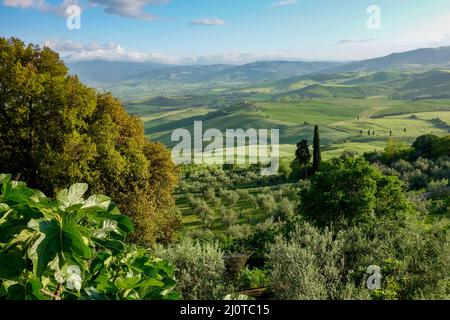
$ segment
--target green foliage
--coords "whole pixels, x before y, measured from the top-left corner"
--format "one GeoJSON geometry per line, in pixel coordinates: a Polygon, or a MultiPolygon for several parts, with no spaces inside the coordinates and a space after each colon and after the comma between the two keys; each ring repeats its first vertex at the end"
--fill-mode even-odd
{"type": "Polygon", "coordinates": [[[418,137],[412,145],[412,147],[415,151],[415,157],[417,158],[421,157],[424,158],[431,159],[433,154],[433,146],[437,141],[439,139],[438,137],[434,135],[428,134],[429,135],[425,135],[418,137]]]}
{"type": "Polygon", "coordinates": [[[285,198],[284,198],[279,202],[278,202],[276,206],[272,211],[272,215],[275,220],[282,221],[289,221],[293,219],[294,215],[294,205],[289,199],[285,198]]]}
{"type": "Polygon", "coordinates": [[[247,266],[246,268],[241,269],[237,277],[237,287],[242,290],[258,288],[264,287],[270,284],[269,277],[269,271],[267,270],[255,268],[250,270],[247,266]]]}
{"type": "Polygon", "coordinates": [[[0,172],[9,172],[28,182],[31,187],[38,188],[51,196],[68,185],[81,181],[88,183],[92,194],[99,193],[108,195],[114,199],[123,213],[131,217],[136,227],[132,239],[140,243],[151,244],[160,240],[171,240],[180,218],[171,210],[173,205],[172,192],[177,179],[176,171],[168,150],[160,144],[149,142],[146,138],[140,120],[127,114],[120,101],[109,94],[97,94],[94,90],[83,85],[76,77],[69,75],[67,69],[56,53],[47,48],[24,44],[21,40],[0,38],[0,89],[0,172]]]}
{"type": "Polygon", "coordinates": [[[311,177],[311,187],[302,189],[299,209],[300,213],[309,220],[320,226],[331,226],[342,227],[346,225],[353,225],[361,223],[368,224],[375,222],[377,218],[382,216],[397,217],[402,217],[410,211],[410,207],[403,192],[402,183],[395,177],[384,176],[362,158],[353,158],[349,157],[342,159],[334,159],[323,165],[321,171],[311,177]]]}
{"type": "Polygon", "coordinates": [[[84,200],[87,184],[74,184],[68,189],[61,190],[54,200],[48,198],[40,191],[28,188],[25,183],[11,180],[10,175],[1,174],[0,179],[2,186],[0,201],[0,285],[3,298],[18,300],[77,299],[124,299],[128,300],[157,299],[173,299],[178,297],[173,290],[175,283],[172,267],[166,262],[152,257],[147,250],[125,243],[125,236],[134,230],[129,218],[121,214],[118,208],[107,196],[93,195],[84,200]]]}
{"type": "Polygon", "coordinates": [[[278,299],[298,300],[311,300],[336,299],[338,295],[339,287],[343,281],[344,271],[344,257],[343,252],[344,242],[341,236],[335,238],[332,232],[326,229],[323,233],[309,224],[297,225],[294,232],[290,235],[288,240],[280,237],[269,247],[268,262],[271,269],[271,281],[275,294],[278,299]]]}
{"type": "Polygon", "coordinates": [[[385,148],[381,158],[382,162],[386,164],[390,164],[395,162],[401,159],[408,159],[413,152],[413,149],[400,142],[394,141],[393,139],[389,139],[388,142],[387,146],[385,148]]]}
{"type": "Polygon", "coordinates": [[[447,158],[450,154],[450,135],[448,135],[438,139],[433,145],[433,154],[434,158],[444,157],[447,156],[447,158]]]}
{"type": "Polygon", "coordinates": [[[175,267],[175,273],[177,280],[176,288],[182,294],[182,298],[188,300],[199,300],[222,299],[226,293],[226,289],[224,281],[225,267],[223,253],[219,248],[217,244],[209,243],[200,243],[188,238],[187,238],[178,243],[167,247],[157,246],[155,250],[155,254],[172,263],[175,267]]]}
{"type": "MultiPolygon", "coordinates": [[[[296,159],[299,164],[304,166],[306,169],[306,167],[309,163],[311,159],[311,156],[307,140],[303,140],[298,143],[297,144],[297,148],[295,153],[296,159]]],[[[305,176],[308,176],[307,172],[305,176]]]]}
{"type": "Polygon", "coordinates": [[[320,165],[322,160],[321,153],[320,139],[319,132],[319,127],[316,125],[314,129],[313,148],[313,172],[316,172],[320,170],[320,165]]]}

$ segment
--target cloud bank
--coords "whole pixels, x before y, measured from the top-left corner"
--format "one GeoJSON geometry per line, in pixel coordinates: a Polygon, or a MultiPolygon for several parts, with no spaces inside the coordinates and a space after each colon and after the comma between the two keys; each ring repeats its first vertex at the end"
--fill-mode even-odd
{"type": "Polygon", "coordinates": [[[170,64],[197,64],[201,65],[208,64],[240,64],[262,60],[276,60],[293,59],[295,58],[276,52],[262,53],[240,52],[227,52],[218,54],[185,56],[175,56],[163,53],[153,52],[147,53],[129,50],[116,43],[110,42],[106,43],[92,42],[85,44],[68,40],[58,39],[47,39],[43,44],[59,53],[63,59],[70,61],[93,60],[121,61],[144,62],[156,62],[170,64]]]}

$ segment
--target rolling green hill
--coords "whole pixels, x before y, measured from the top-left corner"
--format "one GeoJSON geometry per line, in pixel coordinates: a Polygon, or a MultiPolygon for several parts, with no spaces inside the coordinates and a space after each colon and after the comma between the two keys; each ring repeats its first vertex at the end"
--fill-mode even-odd
{"type": "MultiPolygon", "coordinates": [[[[239,66],[227,65],[173,66],[149,64],[140,69],[139,64],[99,63],[100,68],[107,69],[104,74],[96,77],[110,78],[111,82],[102,87],[124,99],[128,110],[142,118],[146,134],[151,138],[172,146],[171,133],[178,128],[192,129],[194,121],[203,120],[203,129],[216,128],[223,131],[229,128],[253,128],[279,128],[282,157],[292,157],[294,146],[302,138],[311,139],[314,124],[319,124],[325,157],[333,156],[348,148],[361,152],[383,148],[389,139],[393,138],[410,143],[419,135],[432,132],[437,135],[448,133],[450,106],[450,85],[450,66],[450,47],[422,49],[369,60],[349,63],[286,61],[262,61],[239,66]],[[117,79],[113,72],[129,68],[117,79]]],[[[85,75],[92,76],[96,63],[80,63],[77,70],[88,71],[85,75]]]]}

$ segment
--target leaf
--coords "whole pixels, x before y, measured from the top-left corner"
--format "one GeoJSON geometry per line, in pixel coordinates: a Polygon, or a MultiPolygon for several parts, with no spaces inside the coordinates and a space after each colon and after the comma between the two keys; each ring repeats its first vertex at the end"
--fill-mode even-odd
{"type": "Polygon", "coordinates": [[[19,234],[20,234],[20,232],[26,228],[26,224],[28,220],[22,219],[10,219],[3,223],[0,223],[0,243],[4,243],[9,241],[12,238],[19,234]]]}
{"type": "Polygon", "coordinates": [[[122,232],[126,233],[130,233],[134,231],[134,229],[132,221],[128,216],[122,215],[113,215],[111,218],[118,222],[118,226],[122,232]]]}
{"type": "Polygon", "coordinates": [[[28,280],[24,285],[19,283],[9,286],[7,290],[8,294],[8,299],[13,300],[48,300],[49,298],[44,296],[40,291],[42,288],[40,281],[34,278],[28,280]]]}
{"type": "Polygon", "coordinates": [[[101,239],[97,238],[93,238],[94,242],[98,244],[100,246],[106,249],[108,249],[116,253],[118,253],[124,250],[125,246],[122,242],[117,240],[101,239]]]}
{"type": "Polygon", "coordinates": [[[164,283],[160,281],[153,278],[149,278],[142,281],[137,284],[136,287],[160,287],[164,286],[164,283]]]}
{"type": "Polygon", "coordinates": [[[90,288],[85,288],[84,290],[86,294],[88,299],[91,300],[108,300],[107,297],[100,293],[93,287],[88,287],[90,288]]]}
{"type": "Polygon", "coordinates": [[[11,179],[11,175],[9,174],[0,174],[0,183],[2,183],[2,195],[5,197],[11,187],[10,183],[11,179]]]}
{"type": "Polygon", "coordinates": [[[26,267],[26,262],[21,254],[19,250],[14,250],[16,251],[5,253],[0,253],[0,279],[7,279],[11,280],[20,276],[26,267]]]}
{"type": "Polygon", "coordinates": [[[126,290],[135,288],[140,281],[140,278],[138,277],[130,277],[128,278],[120,278],[116,280],[117,287],[120,289],[124,289],[126,290]]]}
{"type": "Polygon", "coordinates": [[[88,188],[88,184],[78,183],[73,185],[68,189],[65,189],[59,192],[57,196],[57,200],[59,201],[62,208],[64,209],[69,207],[73,205],[79,204],[83,202],[83,196],[86,192],[88,188]]]}
{"type": "Polygon", "coordinates": [[[101,195],[93,195],[88,198],[85,202],[81,209],[88,210],[98,210],[107,211],[111,202],[111,200],[109,197],[101,195]]]}
{"type": "Polygon", "coordinates": [[[6,212],[10,210],[10,207],[5,203],[0,203],[0,213],[6,212]]]}
{"type": "Polygon", "coordinates": [[[117,221],[108,219],[105,219],[103,222],[102,228],[93,231],[93,235],[98,238],[105,238],[111,232],[117,232],[118,234],[118,225],[117,221]]]}
{"type": "Polygon", "coordinates": [[[81,234],[74,223],[66,223],[62,226],[54,220],[44,220],[40,221],[32,220],[29,224],[30,228],[41,233],[40,237],[32,246],[29,250],[29,255],[33,262],[34,270],[38,276],[42,275],[49,262],[55,258],[56,254],[61,253],[72,253],[77,254],[84,258],[90,258],[91,254],[90,248],[85,244],[81,235],[81,234]]]}
{"type": "Polygon", "coordinates": [[[29,229],[23,229],[22,231],[9,242],[7,246],[10,247],[17,246],[21,246],[22,249],[27,246],[28,246],[31,241],[36,234],[35,232],[29,229]]]}

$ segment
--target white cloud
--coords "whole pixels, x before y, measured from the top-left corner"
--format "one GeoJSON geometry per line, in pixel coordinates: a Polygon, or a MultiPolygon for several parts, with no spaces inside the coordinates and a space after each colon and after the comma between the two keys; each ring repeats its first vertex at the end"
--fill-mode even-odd
{"type": "Polygon", "coordinates": [[[61,57],[66,60],[74,61],[85,60],[131,61],[138,62],[145,62],[149,61],[170,64],[215,64],[219,63],[224,64],[239,64],[257,61],[258,60],[273,60],[294,59],[294,57],[275,52],[264,53],[238,52],[234,52],[206,55],[178,56],[154,52],[147,53],[129,50],[116,43],[105,43],[93,42],[84,44],[68,40],[56,39],[48,39],[42,44],[60,53],[61,57]]]}
{"type": "Polygon", "coordinates": [[[164,4],[170,2],[170,0],[89,0],[89,3],[93,5],[99,5],[105,7],[103,11],[110,14],[117,15],[130,18],[143,19],[150,20],[155,18],[154,16],[144,11],[145,7],[151,5],[164,4]]]}
{"type": "Polygon", "coordinates": [[[178,62],[176,58],[160,53],[144,53],[125,49],[117,43],[111,42],[106,43],[92,42],[85,44],[74,42],[69,40],[53,39],[48,39],[42,44],[60,53],[61,57],[64,59],[75,61],[84,60],[94,60],[125,61],[132,61],[139,62],[152,61],[166,63],[176,63],[178,62]]]}
{"type": "Polygon", "coordinates": [[[297,3],[297,0],[280,0],[282,1],[277,1],[268,6],[268,8],[273,8],[286,6],[291,5],[293,5],[297,3]]]}
{"type": "Polygon", "coordinates": [[[4,0],[4,5],[7,6],[12,7],[29,8],[39,6],[44,2],[40,0],[4,0]]]}
{"type": "Polygon", "coordinates": [[[365,43],[370,42],[378,40],[374,38],[366,38],[368,39],[363,39],[355,40],[347,39],[341,40],[336,44],[340,45],[343,45],[359,43],[365,43]]]}
{"type": "Polygon", "coordinates": [[[215,18],[205,18],[201,19],[197,19],[192,21],[191,24],[194,25],[214,26],[224,25],[226,23],[223,20],[215,18]]]}
{"type": "MultiPolygon", "coordinates": [[[[88,0],[87,7],[94,7],[98,6],[103,7],[103,11],[109,14],[117,15],[130,18],[142,19],[146,19],[148,20],[156,18],[144,10],[146,6],[168,3],[171,0],[88,0]]],[[[50,12],[62,15],[65,15],[65,11],[68,6],[74,4],[78,4],[80,0],[62,0],[61,4],[57,5],[53,5],[44,0],[3,0],[3,4],[6,6],[24,9],[32,9],[44,12],[50,12]]]]}
{"type": "Polygon", "coordinates": [[[4,0],[3,3],[5,6],[18,8],[25,9],[30,9],[37,10],[43,12],[48,12],[56,14],[63,16],[66,16],[66,11],[67,7],[74,4],[79,5],[79,0],[64,0],[58,5],[53,5],[49,3],[44,0],[4,0]]]}

